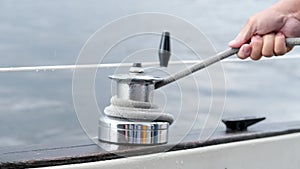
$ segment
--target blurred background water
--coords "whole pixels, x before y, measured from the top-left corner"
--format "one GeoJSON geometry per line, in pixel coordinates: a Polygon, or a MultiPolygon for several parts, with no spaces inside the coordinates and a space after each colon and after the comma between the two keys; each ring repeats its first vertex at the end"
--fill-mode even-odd
{"type": "MultiPolygon", "coordinates": [[[[276,2],[276,0],[246,0],[242,1],[232,0],[223,1],[211,0],[140,1],[136,0],[120,1],[74,0],[56,0],[48,1],[28,0],[24,1],[8,0],[0,0],[0,67],[23,66],[74,64],[81,49],[89,37],[102,26],[120,17],[140,12],[162,12],[183,18],[197,27],[207,36],[215,47],[216,51],[221,51],[227,48],[227,44],[239,31],[250,15],[263,9],[276,2]]],[[[0,73],[0,147],[8,147],[39,144],[50,145],[66,142],[87,139],[79,123],[74,109],[72,97],[72,70],[52,71],[0,73]]],[[[224,69],[226,84],[226,98],[223,117],[243,115],[259,115],[268,117],[266,122],[279,122],[300,120],[299,109],[300,92],[297,88],[300,84],[300,71],[297,58],[295,59],[267,60],[255,62],[249,61],[226,61],[222,63],[224,69]]],[[[208,75],[204,72],[198,74],[195,78],[199,86],[188,85],[195,79],[186,79],[182,82],[186,88],[181,91],[191,96],[189,100],[185,100],[183,106],[193,105],[193,94],[199,90],[200,100],[197,104],[201,105],[199,118],[196,124],[201,124],[201,113],[208,110],[211,100],[211,89],[208,75]]],[[[100,69],[96,80],[99,85],[96,89],[99,107],[103,108],[109,104],[110,92],[110,81],[105,76],[115,71],[114,69],[100,69]]],[[[163,97],[172,98],[167,100],[166,108],[169,112],[173,113],[182,108],[177,103],[181,98],[175,85],[165,89],[169,96],[162,95],[163,97]]],[[[119,48],[112,52],[121,60],[130,53],[131,49],[143,48],[143,44],[137,41],[119,48]]],[[[195,118],[197,110],[191,108],[185,117],[176,120],[173,130],[195,118]]],[[[158,45],[159,39],[156,37],[142,42],[152,44],[155,49],[158,45]]],[[[297,55],[298,51],[294,51],[291,55],[297,55]]]]}

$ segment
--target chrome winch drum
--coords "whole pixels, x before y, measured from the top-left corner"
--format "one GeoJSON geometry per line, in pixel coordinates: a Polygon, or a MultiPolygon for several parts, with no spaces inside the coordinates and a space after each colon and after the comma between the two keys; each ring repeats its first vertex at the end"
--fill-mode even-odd
{"type": "Polygon", "coordinates": [[[99,119],[99,140],[107,142],[122,144],[146,144],[150,145],[167,143],[168,139],[168,132],[169,124],[173,122],[173,117],[169,114],[164,113],[156,105],[152,104],[154,88],[154,84],[163,79],[139,74],[134,73],[109,76],[116,82],[117,94],[111,98],[111,105],[105,108],[104,112],[106,116],[99,119]]]}

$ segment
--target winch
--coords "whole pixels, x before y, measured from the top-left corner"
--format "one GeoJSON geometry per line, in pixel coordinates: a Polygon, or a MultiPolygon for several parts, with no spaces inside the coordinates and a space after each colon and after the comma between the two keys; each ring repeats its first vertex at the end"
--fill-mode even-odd
{"type": "MultiPolygon", "coordinates": [[[[172,115],[165,112],[153,103],[153,92],[159,88],[211,65],[219,61],[229,57],[239,51],[239,48],[230,48],[210,57],[176,73],[163,78],[155,76],[152,72],[153,68],[143,68],[141,63],[134,63],[127,74],[120,74],[108,76],[116,82],[116,88],[117,94],[111,98],[111,103],[104,111],[105,116],[99,119],[98,140],[105,142],[120,144],[127,144],[148,145],[163,144],[168,142],[168,132],[169,126],[173,123],[174,119],[172,115]]],[[[169,32],[163,32],[159,49],[159,59],[161,67],[167,67],[170,57],[170,36],[169,32]]],[[[300,45],[300,38],[286,38],[286,46],[291,46],[300,45]]],[[[231,122],[227,120],[229,127],[232,127],[231,122]]]]}
{"type": "MultiPolygon", "coordinates": [[[[111,98],[111,105],[110,105],[104,109],[105,118],[100,118],[99,123],[99,140],[107,142],[122,144],[147,144],[151,145],[156,144],[163,144],[168,142],[168,131],[169,125],[171,125],[174,119],[172,115],[165,112],[153,103],[153,93],[155,89],[155,84],[163,80],[161,77],[157,77],[151,73],[154,68],[143,68],[141,63],[133,63],[132,67],[129,70],[129,74],[120,74],[108,76],[116,82],[116,95],[111,98]]],[[[169,32],[163,32],[159,50],[160,67],[167,67],[171,53],[170,52],[170,36],[169,32]]]]}

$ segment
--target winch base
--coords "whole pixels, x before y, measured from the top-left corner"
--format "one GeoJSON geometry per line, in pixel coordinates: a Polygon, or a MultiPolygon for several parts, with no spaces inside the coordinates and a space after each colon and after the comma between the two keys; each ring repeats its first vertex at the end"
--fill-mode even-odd
{"type": "Polygon", "coordinates": [[[145,145],[152,145],[163,144],[167,143],[168,139],[168,134],[169,122],[142,122],[132,121],[121,119],[109,117],[103,117],[99,119],[98,140],[111,143],[122,144],[145,145]]]}

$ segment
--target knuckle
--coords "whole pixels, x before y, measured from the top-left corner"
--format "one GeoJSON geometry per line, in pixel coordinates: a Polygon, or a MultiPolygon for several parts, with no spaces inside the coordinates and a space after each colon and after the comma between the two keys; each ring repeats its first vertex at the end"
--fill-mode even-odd
{"type": "Polygon", "coordinates": [[[262,38],[256,37],[257,38],[253,38],[251,42],[251,44],[253,44],[255,46],[262,46],[263,42],[263,39],[262,38]]]}
{"type": "Polygon", "coordinates": [[[273,53],[263,53],[263,56],[268,57],[272,57],[273,55],[273,53]]]}
{"type": "Polygon", "coordinates": [[[266,49],[268,50],[263,50],[262,53],[263,56],[268,57],[272,57],[274,54],[272,50],[266,49]]]}
{"type": "Polygon", "coordinates": [[[248,56],[237,55],[239,59],[246,59],[247,57],[248,56]]]}
{"type": "Polygon", "coordinates": [[[275,48],[275,53],[277,56],[284,55],[286,52],[283,50],[276,50],[275,48]]]}
{"type": "Polygon", "coordinates": [[[274,52],[277,56],[284,55],[287,51],[288,50],[284,47],[275,47],[274,52]]]}
{"type": "Polygon", "coordinates": [[[252,55],[249,57],[253,60],[255,60],[255,61],[260,59],[261,57],[261,55],[252,55]]]}
{"type": "Polygon", "coordinates": [[[237,55],[239,57],[237,58],[243,59],[245,59],[250,56],[245,55],[243,52],[239,51],[237,55]]]}

